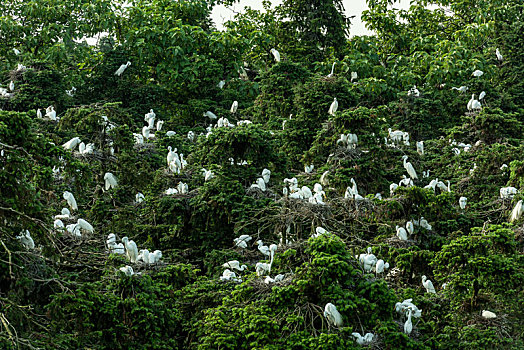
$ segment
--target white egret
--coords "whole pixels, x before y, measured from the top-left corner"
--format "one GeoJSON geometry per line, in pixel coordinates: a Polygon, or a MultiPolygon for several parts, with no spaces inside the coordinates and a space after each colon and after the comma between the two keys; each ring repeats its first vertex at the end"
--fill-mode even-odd
{"type": "Polygon", "coordinates": [[[416,144],[417,149],[417,153],[419,153],[419,155],[423,156],[424,154],[424,141],[417,141],[416,144]]]}
{"type": "Polygon", "coordinates": [[[328,233],[328,231],[322,227],[318,226],[320,227],[316,227],[315,231],[316,233],[311,236],[314,238],[319,237],[321,235],[328,233]]]}
{"type": "Polygon", "coordinates": [[[336,98],[335,97],[329,108],[328,112],[330,115],[334,115],[338,108],[338,102],[336,98]]]}
{"type": "Polygon", "coordinates": [[[20,55],[21,51],[16,48],[13,48],[13,53],[14,51],[15,55],[20,55]]]}
{"type": "Polygon", "coordinates": [[[409,156],[405,155],[402,157],[403,161],[403,165],[406,170],[411,178],[414,180],[417,180],[418,178],[415,170],[413,166],[410,162],[407,162],[408,157],[409,156]]]}
{"type": "Polygon", "coordinates": [[[390,186],[390,195],[393,196],[395,191],[399,186],[395,183],[391,183],[390,186]]]}
{"type": "Polygon", "coordinates": [[[306,173],[312,173],[312,172],[314,169],[314,165],[312,164],[308,165],[305,165],[305,169],[304,167],[306,173]]]}
{"type": "Polygon", "coordinates": [[[225,281],[241,282],[243,281],[239,278],[237,278],[236,273],[228,269],[226,269],[220,277],[220,280],[225,281]]]}
{"type": "Polygon", "coordinates": [[[237,112],[238,106],[238,101],[234,101],[231,106],[230,111],[233,115],[234,114],[237,112]]]}
{"type": "Polygon", "coordinates": [[[218,118],[215,114],[210,111],[206,111],[203,115],[205,117],[207,117],[212,120],[218,118]]]}
{"type": "Polygon", "coordinates": [[[510,220],[511,223],[520,219],[520,218],[524,212],[523,204],[523,200],[519,200],[512,211],[511,217],[510,220]]]}
{"type": "Polygon", "coordinates": [[[330,172],[329,171],[325,171],[320,178],[319,182],[324,186],[328,186],[329,185],[329,181],[328,176],[330,172]]]}
{"type": "Polygon", "coordinates": [[[464,210],[467,204],[467,198],[463,196],[462,195],[459,199],[459,205],[462,210],[464,210]]]}
{"type": "Polygon", "coordinates": [[[262,177],[265,183],[267,184],[269,182],[270,178],[271,172],[270,170],[265,168],[266,169],[263,169],[262,173],[262,177]]]}
{"type": "Polygon", "coordinates": [[[168,166],[174,159],[178,157],[177,150],[177,148],[176,147],[173,151],[171,146],[168,146],[168,151],[167,158],[166,156],[168,166]]]}
{"type": "Polygon", "coordinates": [[[331,70],[331,73],[326,76],[329,78],[334,76],[334,69],[336,62],[333,62],[331,70]]]}
{"type": "Polygon", "coordinates": [[[94,233],[94,229],[92,225],[90,223],[83,219],[80,218],[77,220],[77,224],[79,228],[87,233],[94,233]]]}
{"type": "Polygon", "coordinates": [[[511,187],[502,187],[499,192],[500,192],[500,198],[505,199],[509,199],[513,198],[517,193],[518,191],[515,187],[511,187]]]}
{"type": "Polygon", "coordinates": [[[74,137],[61,146],[68,150],[74,150],[81,142],[80,138],[78,137],[74,137]]]}
{"type": "Polygon", "coordinates": [[[110,250],[116,245],[116,235],[114,233],[110,233],[107,237],[106,242],[106,244],[110,250]]]}
{"type": "Polygon", "coordinates": [[[280,62],[281,60],[280,54],[276,49],[272,48],[270,51],[272,54],[276,62],[280,62]]]}
{"type": "Polygon", "coordinates": [[[121,76],[126,69],[131,65],[131,62],[128,61],[126,64],[122,64],[115,72],[114,75],[121,76]]]}
{"type": "Polygon", "coordinates": [[[422,310],[418,309],[418,307],[412,303],[412,299],[411,298],[403,301],[402,303],[398,302],[395,304],[395,308],[397,313],[401,313],[403,314],[410,310],[413,312],[412,317],[415,318],[420,318],[421,316],[422,310]]]}
{"type": "Polygon", "coordinates": [[[414,234],[414,225],[412,221],[407,221],[405,227],[406,225],[406,230],[410,235],[414,234]]]}
{"type": "Polygon", "coordinates": [[[422,277],[422,283],[424,287],[425,288],[427,293],[431,293],[436,294],[436,291],[431,280],[427,279],[427,278],[424,274],[422,277]]]}
{"type": "Polygon", "coordinates": [[[53,224],[54,228],[55,229],[60,231],[64,230],[65,227],[63,221],[59,219],[55,219],[53,224]]]}
{"type": "Polygon", "coordinates": [[[81,237],[82,236],[80,228],[80,227],[77,223],[75,224],[70,224],[66,226],[66,230],[71,234],[74,236],[79,237],[81,237]]]}
{"type": "Polygon", "coordinates": [[[40,109],[37,109],[37,113],[36,114],[37,118],[42,119],[42,113],[40,109]]]}
{"type": "Polygon", "coordinates": [[[258,246],[258,250],[263,254],[267,256],[270,256],[270,251],[268,246],[263,245],[263,241],[261,240],[256,241],[256,242],[258,246]]]}
{"type": "Polygon", "coordinates": [[[15,85],[13,81],[10,81],[9,88],[10,91],[14,91],[15,87],[15,85]]]}
{"type": "Polygon", "coordinates": [[[407,320],[404,325],[404,332],[409,335],[410,334],[411,334],[413,328],[412,319],[411,321],[412,314],[412,310],[410,309],[408,309],[407,314],[408,317],[407,320]]]}
{"type": "Polygon", "coordinates": [[[486,92],[484,91],[483,91],[479,94],[479,98],[477,99],[481,100],[486,96],[486,92]]]}
{"type": "Polygon", "coordinates": [[[112,252],[120,255],[124,255],[125,253],[125,249],[123,244],[121,243],[119,243],[113,246],[112,252]]]}
{"type": "Polygon", "coordinates": [[[420,93],[415,84],[408,92],[407,95],[410,96],[416,97],[420,97],[420,93]]]}
{"type": "Polygon", "coordinates": [[[247,242],[248,242],[253,238],[249,235],[245,234],[240,236],[239,237],[234,239],[234,242],[235,246],[236,246],[243,249],[247,248],[247,242]]]}
{"type": "Polygon", "coordinates": [[[65,199],[72,210],[77,210],[78,208],[74,195],[70,192],[68,191],[64,191],[63,196],[64,200],[65,199]]]}
{"type": "Polygon", "coordinates": [[[490,311],[486,310],[482,310],[482,317],[488,319],[493,319],[497,317],[496,314],[490,311]]]}
{"type": "Polygon", "coordinates": [[[70,90],[67,90],[65,91],[68,96],[73,97],[77,89],[75,89],[77,88],[73,86],[70,90]]]}
{"type": "Polygon", "coordinates": [[[132,240],[129,240],[127,236],[126,236],[122,238],[122,241],[126,250],[126,255],[128,259],[129,259],[131,263],[136,263],[138,258],[138,251],[136,243],[132,240]]]}
{"type": "Polygon", "coordinates": [[[450,182],[451,181],[447,180],[447,186],[445,185],[443,181],[438,181],[436,185],[441,191],[442,192],[451,192],[450,187],[450,182]]]}
{"type": "Polygon", "coordinates": [[[351,78],[350,82],[354,82],[352,81],[355,80],[359,77],[358,76],[357,72],[352,71],[351,74],[351,78]]]}
{"type": "Polygon", "coordinates": [[[405,228],[397,225],[396,228],[396,235],[399,239],[404,241],[408,240],[408,236],[407,232],[405,228]]]}
{"type": "Polygon", "coordinates": [[[150,253],[149,250],[145,249],[141,249],[143,250],[140,250],[140,254],[138,256],[137,261],[138,261],[142,260],[145,264],[149,264],[150,262],[149,257],[150,253]]]}
{"type": "Polygon", "coordinates": [[[421,217],[419,222],[419,226],[420,226],[426,229],[427,230],[431,231],[432,229],[432,227],[424,217],[421,217]]]}
{"type": "Polygon", "coordinates": [[[278,247],[276,244],[272,244],[269,246],[270,254],[270,260],[269,269],[269,273],[271,272],[271,268],[273,263],[275,252],[277,251],[278,247]]]}
{"type": "Polygon", "coordinates": [[[155,251],[149,254],[149,263],[152,264],[159,262],[162,257],[162,252],[159,250],[155,250],[155,251]]]}
{"type": "Polygon", "coordinates": [[[176,135],[176,133],[177,132],[173,131],[170,130],[166,132],[166,136],[168,137],[172,137],[176,135]]]}
{"type": "Polygon", "coordinates": [[[503,57],[500,52],[498,48],[497,47],[495,52],[496,54],[497,60],[501,62],[503,61],[503,57]]]}
{"type": "Polygon", "coordinates": [[[135,196],[135,202],[137,203],[141,203],[145,200],[145,196],[140,192],[138,192],[135,196]]]}
{"type": "Polygon", "coordinates": [[[324,311],[324,315],[328,321],[332,324],[337,327],[343,326],[343,322],[341,314],[339,313],[335,305],[331,303],[326,303],[324,311]]]}
{"type": "Polygon", "coordinates": [[[135,273],[134,272],[131,266],[126,265],[125,267],[120,267],[119,270],[127,276],[131,276],[135,273]]]}
{"type": "Polygon", "coordinates": [[[482,109],[482,105],[480,101],[476,100],[474,100],[471,107],[472,107],[473,110],[478,110],[482,109]]]}
{"type": "Polygon", "coordinates": [[[459,88],[455,87],[452,87],[452,89],[457,90],[461,93],[462,93],[468,90],[468,87],[466,86],[460,86],[459,88]]]}
{"type": "Polygon", "coordinates": [[[105,188],[106,192],[110,188],[114,189],[118,184],[116,177],[111,173],[110,172],[106,172],[104,176],[105,184],[105,188]]]}
{"type": "Polygon", "coordinates": [[[367,333],[363,336],[359,335],[361,334],[357,332],[354,332],[350,334],[354,337],[357,344],[362,345],[366,345],[370,344],[373,340],[374,335],[371,333],[367,333]]]}
{"type": "MultiPolygon", "coordinates": [[[[162,129],[164,122],[163,120],[158,120],[156,124],[156,130],[159,131],[162,129]]],[[[167,136],[167,133],[166,134],[167,136]]]]}
{"type": "Polygon", "coordinates": [[[65,208],[63,208],[60,215],[55,215],[54,219],[69,219],[70,217],[70,213],[69,209],[65,208]]]}
{"type": "Polygon", "coordinates": [[[387,269],[389,268],[389,264],[388,262],[384,262],[384,260],[380,259],[376,262],[375,269],[376,274],[379,274],[385,271],[385,269],[387,269]]]}
{"type": "Polygon", "coordinates": [[[240,265],[239,261],[237,260],[233,260],[227,262],[222,265],[224,267],[234,269],[241,271],[243,271],[248,268],[247,267],[246,265],[240,265]]]}
{"type": "Polygon", "coordinates": [[[19,236],[16,237],[26,249],[33,249],[35,248],[35,244],[33,239],[30,234],[30,232],[26,229],[27,230],[22,230],[19,236]]]}
{"type": "Polygon", "coordinates": [[[270,264],[266,263],[258,262],[255,267],[256,273],[258,277],[262,276],[270,271],[270,264]]]}
{"type": "Polygon", "coordinates": [[[478,77],[482,76],[484,73],[483,71],[476,69],[478,70],[475,70],[472,74],[473,76],[478,77]]]}
{"type": "Polygon", "coordinates": [[[214,175],[212,171],[211,170],[207,170],[204,168],[201,169],[201,170],[204,177],[204,181],[206,181],[206,182],[211,179],[214,178],[214,175]]]}
{"type": "Polygon", "coordinates": [[[470,100],[468,102],[467,107],[468,111],[472,111],[473,109],[473,104],[475,100],[476,102],[475,97],[475,96],[473,93],[472,96],[470,100]]]}
{"type": "Polygon", "coordinates": [[[225,80],[221,80],[217,85],[218,88],[223,89],[224,85],[225,87],[226,82],[225,80]]]}

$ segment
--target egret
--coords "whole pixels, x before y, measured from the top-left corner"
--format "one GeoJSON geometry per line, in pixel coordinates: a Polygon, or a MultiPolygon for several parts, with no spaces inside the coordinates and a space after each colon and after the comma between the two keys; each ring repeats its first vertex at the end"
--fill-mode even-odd
{"type": "Polygon", "coordinates": [[[177,194],[178,192],[178,190],[174,188],[168,188],[164,193],[167,195],[177,194]]]}
{"type": "Polygon", "coordinates": [[[413,182],[412,179],[404,175],[402,175],[402,178],[400,182],[399,181],[399,186],[404,186],[409,187],[413,186],[413,182]]]}
{"type": "Polygon", "coordinates": [[[366,272],[370,272],[376,264],[378,260],[374,254],[372,254],[372,249],[373,248],[369,247],[367,249],[367,253],[365,254],[361,254],[359,257],[359,261],[363,266],[363,267],[366,272]]]}
{"type": "Polygon", "coordinates": [[[163,120],[158,120],[156,124],[156,130],[159,131],[162,129],[164,122],[163,120]]]}
{"type": "Polygon", "coordinates": [[[424,154],[424,141],[417,141],[416,144],[417,149],[417,153],[419,153],[419,155],[423,156],[424,154]]]}
{"type": "Polygon", "coordinates": [[[397,225],[396,228],[396,235],[399,239],[404,241],[408,240],[408,235],[406,229],[402,227],[397,225]]]}
{"type": "Polygon", "coordinates": [[[74,137],[62,145],[62,147],[68,150],[74,150],[81,142],[80,138],[78,137],[74,137]]]}
{"type": "Polygon", "coordinates": [[[234,114],[237,112],[238,106],[238,101],[234,101],[232,104],[231,109],[230,107],[230,111],[233,115],[234,114]]]}
{"type": "Polygon", "coordinates": [[[142,260],[145,264],[149,264],[150,263],[149,256],[150,255],[149,250],[145,249],[141,249],[143,250],[140,250],[140,254],[138,256],[137,261],[138,261],[142,260]]]}
{"type": "Polygon", "coordinates": [[[75,89],[77,88],[73,86],[70,90],[67,90],[65,91],[68,96],[73,97],[77,89],[75,89]]]}
{"type": "Polygon", "coordinates": [[[80,226],[77,224],[70,224],[66,226],[66,230],[71,234],[74,236],[79,237],[83,236],[81,235],[80,226]]]}
{"type": "Polygon", "coordinates": [[[520,219],[520,218],[524,212],[523,204],[523,200],[519,200],[512,211],[510,222],[511,223],[520,219]]]}
{"type": "Polygon", "coordinates": [[[265,192],[266,191],[266,187],[265,182],[263,178],[257,178],[256,183],[251,185],[251,188],[258,188],[263,191],[265,192]]]}
{"type": "Polygon", "coordinates": [[[436,291],[430,279],[429,281],[425,275],[423,275],[422,278],[422,283],[424,287],[425,288],[427,293],[431,293],[436,294],[436,291]]]}
{"type": "Polygon", "coordinates": [[[188,185],[186,183],[180,182],[179,183],[177,186],[177,189],[180,194],[187,194],[189,192],[188,189],[188,185]]]}
{"type": "Polygon", "coordinates": [[[113,246],[112,252],[120,255],[124,255],[125,253],[125,249],[123,244],[121,243],[119,243],[113,246]]]}
{"type": "Polygon", "coordinates": [[[263,245],[263,241],[261,240],[256,241],[256,242],[258,246],[258,250],[264,255],[270,256],[270,251],[268,246],[263,245]]]}
{"type": "Polygon", "coordinates": [[[132,240],[129,240],[127,236],[126,236],[122,238],[122,241],[126,250],[126,255],[128,259],[129,259],[131,263],[136,263],[138,258],[138,251],[136,243],[132,240]]]}
{"type": "Polygon", "coordinates": [[[336,98],[335,97],[329,108],[328,112],[330,115],[334,115],[338,108],[338,102],[336,98]]]}
{"type": "Polygon", "coordinates": [[[390,195],[392,196],[394,195],[394,191],[399,187],[396,183],[391,183],[390,186],[390,195]]]}
{"type": "Polygon", "coordinates": [[[375,269],[376,274],[379,274],[385,271],[385,269],[388,269],[389,267],[389,263],[385,262],[381,259],[379,259],[376,264],[375,269]]]}
{"type": "Polygon", "coordinates": [[[203,116],[206,117],[207,117],[212,120],[215,119],[219,118],[216,115],[210,111],[208,111],[204,113],[203,116]]]}
{"type": "Polygon", "coordinates": [[[502,165],[499,169],[503,171],[508,168],[508,165],[504,163],[503,165],[502,163],[502,165]]]}
{"type": "Polygon", "coordinates": [[[486,310],[482,310],[482,317],[488,319],[493,319],[497,317],[496,314],[490,311],[486,310]]]}
{"type": "Polygon", "coordinates": [[[15,55],[20,55],[21,51],[16,48],[13,48],[13,53],[14,51],[15,55]]]}
{"type": "Polygon", "coordinates": [[[105,188],[106,192],[110,188],[114,189],[117,185],[118,183],[116,178],[112,173],[108,172],[106,172],[104,176],[105,184],[105,188]]]}
{"type": "Polygon", "coordinates": [[[410,96],[416,97],[420,97],[420,93],[415,84],[408,92],[407,95],[410,96]]]}
{"type": "Polygon", "coordinates": [[[353,332],[351,335],[354,337],[358,345],[367,345],[371,343],[373,339],[374,335],[371,333],[367,333],[363,336],[359,335],[361,334],[357,332],[353,332]]]}
{"type": "Polygon", "coordinates": [[[234,269],[241,271],[243,271],[248,268],[247,267],[246,265],[240,265],[239,261],[237,260],[233,260],[227,262],[222,265],[224,267],[234,269]]]}
{"type": "Polygon", "coordinates": [[[65,227],[63,221],[59,219],[55,219],[53,224],[54,228],[55,229],[61,231],[63,231],[65,227]]]}
{"type": "Polygon", "coordinates": [[[234,239],[235,246],[236,246],[243,249],[247,248],[247,242],[248,242],[253,238],[249,235],[245,234],[240,236],[239,237],[234,239]]]}
{"type": "Polygon", "coordinates": [[[276,49],[272,48],[270,51],[272,54],[276,62],[280,62],[281,60],[280,54],[276,49]]]}
{"type": "Polygon", "coordinates": [[[306,173],[312,173],[312,172],[314,169],[314,165],[312,164],[310,165],[305,165],[305,169],[304,167],[306,173]]]}
{"type": "Polygon", "coordinates": [[[176,147],[173,151],[171,146],[168,146],[168,151],[167,158],[166,156],[168,166],[174,159],[178,157],[177,150],[177,148],[176,147]]]}
{"type": "Polygon", "coordinates": [[[135,273],[134,272],[131,266],[126,265],[125,267],[120,267],[119,270],[127,276],[131,276],[135,273]]]}
{"type": "Polygon", "coordinates": [[[475,70],[472,74],[473,76],[478,77],[482,76],[484,73],[483,71],[479,70],[475,70]]]}
{"type": "Polygon", "coordinates": [[[64,191],[63,196],[63,197],[67,202],[69,206],[70,206],[72,210],[77,210],[78,208],[74,195],[70,192],[68,191],[64,191]]]}
{"type": "Polygon", "coordinates": [[[331,73],[326,76],[329,78],[334,76],[334,69],[336,62],[333,62],[332,66],[331,73]]]}
{"type": "Polygon", "coordinates": [[[35,244],[34,241],[31,236],[29,231],[26,229],[27,230],[22,230],[19,236],[16,237],[26,249],[33,249],[35,248],[35,244]]]}
{"type": "Polygon", "coordinates": [[[358,76],[357,72],[352,71],[351,74],[351,78],[350,82],[354,82],[352,81],[355,80],[359,77],[358,76]]]}
{"type": "Polygon", "coordinates": [[[265,183],[267,184],[269,182],[270,178],[271,172],[270,170],[265,168],[266,169],[263,169],[262,173],[262,177],[265,183]]]}
{"type": "Polygon", "coordinates": [[[407,320],[404,325],[404,332],[409,335],[410,334],[411,334],[413,327],[411,318],[412,316],[412,310],[410,309],[408,309],[407,314],[408,317],[407,320]]]}
{"type": "Polygon", "coordinates": [[[414,225],[412,221],[408,221],[405,226],[406,226],[406,230],[411,236],[414,232],[414,225]]]}
{"type": "Polygon", "coordinates": [[[324,186],[328,186],[329,184],[329,178],[328,180],[329,171],[325,171],[320,178],[320,183],[324,186]]]}
{"type": "Polygon", "coordinates": [[[404,132],[399,130],[392,131],[392,129],[390,128],[388,128],[388,133],[390,138],[394,143],[398,143],[402,141],[404,137],[404,132]]]}
{"type": "Polygon", "coordinates": [[[106,244],[110,250],[116,245],[116,235],[114,233],[110,233],[107,237],[106,242],[106,244]]]}
{"type": "Polygon", "coordinates": [[[482,105],[480,101],[476,100],[474,100],[471,106],[473,110],[478,110],[482,109],[482,105]]]}
{"type": "Polygon", "coordinates": [[[13,81],[10,81],[9,87],[10,91],[14,91],[15,87],[15,85],[13,81]]]}
{"type": "Polygon", "coordinates": [[[459,88],[456,87],[452,87],[452,89],[457,90],[462,93],[468,90],[468,87],[466,86],[460,86],[459,88]]]}
{"type": "Polygon", "coordinates": [[[504,187],[500,189],[500,198],[505,199],[511,199],[517,194],[518,190],[514,187],[510,187],[504,187]]]}
{"type": "Polygon", "coordinates": [[[324,311],[324,315],[328,321],[332,324],[337,327],[343,326],[343,322],[341,314],[337,310],[336,306],[331,303],[326,303],[324,311]]]}
{"type": "Polygon", "coordinates": [[[417,175],[413,166],[410,162],[407,162],[408,157],[409,156],[405,155],[402,157],[403,161],[403,165],[406,170],[411,178],[414,180],[416,180],[418,179],[417,175]]]}
{"type": "Polygon", "coordinates": [[[204,168],[201,169],[201,170],[204,177],[204,181],[206,181],[206,182],[211,179],[214,178],[214,175],[212,171],[211,170],[207,170],[204,168]]]}
{"type": "Polygon", "coordinates": [[[218,88],[223,89],[224,85],[225,87],[226,82],[225,80],[221,80],[217,85],[218,88]]]}
{"type": "Polygon", "coordinates": [[[126,64],[122,64],[115,72],[114,75],[121,76],[126,69],[131,65],[131,62],[128,61],[126,64]]]}
{"type": "Polygon", "coordinates": [[[474,110],[473,109],[473,104],[475,100],[476,102],[475,97],[475,96],[473,93],[472,96],[470,100],[468,102],[467,107],[468,111],[474,110]]]}
{"type": "Polygon", "coordinates": [[[42,119],[42,114],[40,109],[37,109],[37,113],[36,114],[37,118],[42,119]]]}
{"type": "Polygon", "coordinates": [[[278,248],[279,247],[275,244],[271,244],[269,247],[270,253],[269,273],[271,272],[271,268],[273,263],[275,253],[278,248]]]}
{"type": "Polygon", "coordinates": [[[419,226],[420,226],[426,229],[427,230],[431,231],[432,229],[432,227],[424,217],[421,217],[419,222],[419,226]]]}
{"type": "Polygon", "coordinates": [[[258,262],[255,267],[257,276],[262,276],[270,271],[270,264],[266,263],[258,262]]]}
{"type": "Polygon", "coordinates": [[[156,136],[153,134],[151,134],[150,129],[148,126],[144,126],[142,129],[142,134],[144,138],[144,140],[147,139],[153,138],[156,136]]]}
{"type": "Polygon", "coordinates": [[[135,202],[139,204],[140,203],[141,203],[145,200],[145,196],[140,192],[138,192],[135,196],[135,202]]]}
{"type": "Polygon", "coordinates": [[[266,276],[264,283],[268,284],[271,283],[279,282],[285,279],[285,275],[281,274],[277,274],[274,279],[269,276],[266,276]]]}
{"type": "Polygon", "coordinates": [[[479,100],[481,100],[485,97],[486,93],[487,92],[483,91],[479,94],[479,100]]]}
{"type": "Polygon", "coordinates": [[[447,186],[445,185],[443,181],[438,181],[436,185],[442,192],[451,192],[450,187],[450,182],[451,181],[447,180],[447,186]]]}
{"type": "Polygon", "coordinates": [[[312,235],[313,238],[319,237],[321,235],[328,233],[328,231],[322,227],[318,226],[320,227],[316,227],[315,232],[317,233],[312,235]]]}
{"type": "Polygon", "coordinates": [[[463,196],[462,195],[459,199],[459,205],[462,210],[464,210],[467,204],[467,198],[463,196]]]}
{"type": "Polygon", "coordinates": [[[236,273],[228,269],[226,269],[220,277],[220,280],[224,281],[228,281],[241,282],[242,280],[236,277],[236,273]]]}
{"type": "Polygon", "coordinates": [[[168,137],[172,137],[176,135],[176,133],[177,132],[173,131],[170,130],[166,132],[166,136],[168,137]]]}
{"type": "Polygon", "coordinates": [[[90,223],[83,219],[80,218],[77,220],[77,224],[79,228],[80,229],[87,232],[88,233],[94,233],[94,229],[92,225],[90,223]]]}
{"type": "Polygon", "coordinates": [[[503,57],[500,52],[498,48],[497,47],[495,52],[496,54],[497,60],[501,62],[503,61],[503,57]]]}
{"type": "Polygon", "coordinates": [[[149,254],[149,263],[152,264],[159,262],[162,257],[162,252],[159,250],[155,250],[155,251],[149,254]]]}
{"type": "Polygon", "coordinates": [[[65,208],[63,208],[60,215],[55,215],[54,219],[69,219],[70,217],[70,213],[69,209],[65,208]]]}

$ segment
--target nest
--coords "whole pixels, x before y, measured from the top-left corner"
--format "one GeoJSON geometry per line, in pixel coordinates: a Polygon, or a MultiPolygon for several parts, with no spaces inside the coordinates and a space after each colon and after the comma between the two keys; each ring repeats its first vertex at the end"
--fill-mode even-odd
{"type": "Polygon", "coordinates": [[[330,154],[327,160],[328,164],[335,166],[339,166],[341,161],[346,160],[354,161],[355,160],[360,159],[363,152],[359,149],[351,149],[353,148],[348,149],[347,147],[340,147],[340,146],[335,149],[334,153],[330,154]]]}

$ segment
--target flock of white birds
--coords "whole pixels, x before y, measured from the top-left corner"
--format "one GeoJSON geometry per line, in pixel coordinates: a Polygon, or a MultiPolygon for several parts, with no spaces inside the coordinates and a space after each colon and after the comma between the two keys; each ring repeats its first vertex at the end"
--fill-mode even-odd
{"type": "MultiPolygon", "coordinates": [[[[54,228],[59,231],[68,233],[76,237],[94,233],[94,227],[86,220],[73,216],[70,211],[77,211],[78,207],[74,195],[66,190],[62,195],[70,209],[63,207],[61,214],[54,216],[54,228]]],[[[117,236],[112,233],[107,236],[106,244],[109,253],[125,255],[131,264],[143,263],[147,265],[158,263],[162,257],[162,253],[159,249],[152,252],[146,249],[138,250],[137,244],[126,237],[121,238],[121,243],[117,243],[117,236]]],[[[325,205],[327,200],[323,187],[329,184],[329,170],[320,177],[320,183],[315,183],[312,190],[307,186],[300,186],[296,177],[284,179],[283,196],[295,200],[303,200],[315,205],[325,205]]],[[[266,284],[284,281],[286,275],[281,274],[271,277],[271,270],[278,245],[274,243],[266,247],[260,239],[255,242],[259,252],[269,259],[255,264],[256,275],[264,279],[266,284]]],[[[355,257],[365,273],[375,273],[378,277],[388,269],[390,264],[372,254],[372,248],[368,247],[366,252],[355,257]]],[[[134,133],[135,143],[141,145],[155,138],[153,131],[161,131],[164,121],[160,120],[156,121],[156,113],[152,109],[143,117],[146,124],[139,133],[134,133]]],[[[413,329],[412,319],[421,318],[422,312],[408,299],[396,304],[396,311],[405,318],[404,332],[409,335],[413,329]]],[[[431,226],[423,216],[418,219],[406,221],[405,227],[396,225],[396,237],[402,241],[407,241],[415,232],[415,227],[432,230],[431,226]]],[[[225,269],[220,277],[221,281],[243,282],[240,273],[248,269],[247,265],[241,264],[237,259],[222,264],[225,269]]],[[[402,162],[408,176],[404,175],[401,181],[390,185],[390,196],[399,187],[404,186],[409,187],[414,185],[413,181],[420,181],[415,168],[408,160],[408,155],[403,155],[402,162]]],[[[176,149],[169,146],[166,158],[168,170],[175,174],[180,174],[188,165],[183,154],[178,154],[176,149]]],[[[409,133],[389,128],[385,143],[389,147],[410,147],[409,133]]],[[[240,126],[250,124],[250,120],[242,120],[233,125],[226,117],[218,118],[212,111],[206,111],[203,116],[212,120],[217,120],[217,124],[208,126],[205,137],[209,137],[215,128],[240,126]]],[[[93,143],[84,144],[79,137],[74,137],[62,146],[68,150],[83,155],[91,154],[96,150],[93,143]]],[[[343,324],[342,317],[334,304],[328,302],[325,306],[324,315],[330,324],[340,328],[343,324]]],[[[358,135],[350,133],[340,135],[335,146],[352,150],[358,147],[358,135]]],[[[359,202],[369,200],[359,193],[356,181],[351,177],[351,185],[347,187],[344,197],[348,200],[359,202]]],[[[270,169],[263,169],[260,176],[250,188],[264,192],[268,189],[271,173],[270,169]]],[[[445,183],[437,178],[430,181],[424,188],[434,191],[451,192],[450,182],[445,183]]],[[[28,230],[23,230],[17,238],[28,249],[35,249],[35,244],[28,230]]],[[[107,191],[118,187],[118,180],[112,173],[106,172],[104,176],[104,189],[107,191]]],[[[468,111],[473,112],[482,109],[481,101],[485,96],[485,92],[481,92],[477,101],[473,95],[467,106],[468,111]]],[[[356,332],[352,334],[359,345],[367,345],[373,341],[374,336],[371,332],[364,335],[356,332]]],[[[234,247],[247,250],[252,237],[247,234],[234,239],[234,247]]],[[[176,188],[167,188],[165,195],[185,194],[189,192],[188,185],[181,181],[176,188]]],[[[519,191],[514,187],[505,187],[500,189],[500,199],[512,199],[519,191]]],[[[510,222],[518,220],[523,214],[523,201],[519,200],[511,213],[510,222]]],[[[437,293],[433,283],[422,275],[422,284],[427,293],[437,293]]],[[[449,141],[456,146],[453,151],[457,154],[471,150],[471,145],[449,141]]],[[[45,109],[45,117],[54,121],[58,120],[57,114],[52,105],[45,109]]],[[[0,95],[9,97],[16,88],[11,80],[8,89],[0,88],[0,95]]],[[[212,171],[202,168],[201,172],[206,182],[216,177],[212,171]]],[[[328,110],[328,114],[333,115],[337,112],[339,105],[335,97],[328,110]]],[[[132,63],[128,62],[121,65],[114,74],[120,77],[132,63]]],[[[119,269],[127,276],[133,276],[133,266],[127,265],[119,269]]],[[[425,151],[423,141],[417,141],[416,151],[423,157],[425,151]]],[[[464,211],[467,207],[467,198],[461,195],[458,206],[464,211]]],[[[408,96],[419,97],[420,92],[415,85],[408,92],[408,96]]],[[[321,227],[317,227],[313,237],[331,233],[321,227]]],[[[235,100],[229,110],[232,115],[237,113],[239,105],[235,100]]],[[[145,196],[140,192],[134,197],[137,204],[146,200],[145,196]]],[[[103,122],[109,130],[115,126],[104,115],[103,122]]],[[[279,52],[274,49],[270,50],[276,62],[281,60],[279,52]]],[[[187,137],[192,143],[198,135],[192,131],[188,131],[187,137]]],[[[497,317],[494,313],[484,310],[481,315],[486,318],[497,317]]],[[[312,173],[315,169],[313,164],[305,166],[305,173],[312,173]]],[[[465,86],[451,88],[462,93],[469,89],[465,86]]],[[[483,71],[476,70],[471,74],[477,78],[483,75],[483,71]]],[[[40,109],[37,109],[37,118],[44,118],[40,109]]],[[[176,135],[175,131],[169,131],[165,134],[169,137],[176,135]]],[[[423,172],[423,178],[429,178],[429,169],[423,172]]],[[[357,72],[351,72],[352,81],[358,77],[357,72]]],[[[496,53],[498,59],[502,61],[502,56],[497,48],[496,53]]],[[[223,88],[226,81],[220,81],[218,87],[223,88]]],[[[55,175],[59,175],[61,169],[53,169],[55,175]]],[[[382,193],[376,193],[375,198],[382,199],[382,193]]],[[[246,165],[247,161],[238,161],[238,165],[246,165]]],[[[329,76],[334,76],[335,63],[329,76]]],[[[18,70],[25,70],[25,66],[19,65],[18,70]]],[[[508,167],[504,163],[500,170],[504,170],[508,167]]],[[[230,163],[234,164],[235,160],[231,158],[230,163]]],[[[476,165],[469,172],[475,171],[476,165]]],[[[68,91],[74,93],[74,88],[68,91]]]]}

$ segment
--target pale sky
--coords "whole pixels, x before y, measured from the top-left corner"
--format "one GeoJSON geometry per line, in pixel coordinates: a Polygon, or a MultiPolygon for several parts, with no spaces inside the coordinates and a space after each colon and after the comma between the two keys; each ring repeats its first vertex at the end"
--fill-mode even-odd
{"type": "MultiPolygon", "coordinates": [[[[343,0],[343,4],[347,16],[356,16],[352,20],[352,24],[350,30],[350,36],[371,34],[371,32],[366,29],[360,18],[363,11],[367,9],[366,0],[343,0]]],[[[211,17],[216,24],[218,29],[222,29],[223,28],[222,24],[226,21],[233,18],[235,12],[221,5],[213,9],[211,17]]],[[[240,2],[236,3],[231,7],[234,11],[241,12],[245,6],[248,6],[258,10],[263,9],[262,4],[262,0],[241,0],[240,2]]],[[[396,4],[395,7],[407,9],[409,6],[410,0],[400,0],[400,4],[396,4]]],[[[273,6],[281,3],[281,0],[271,0],[273,6]]]]}

